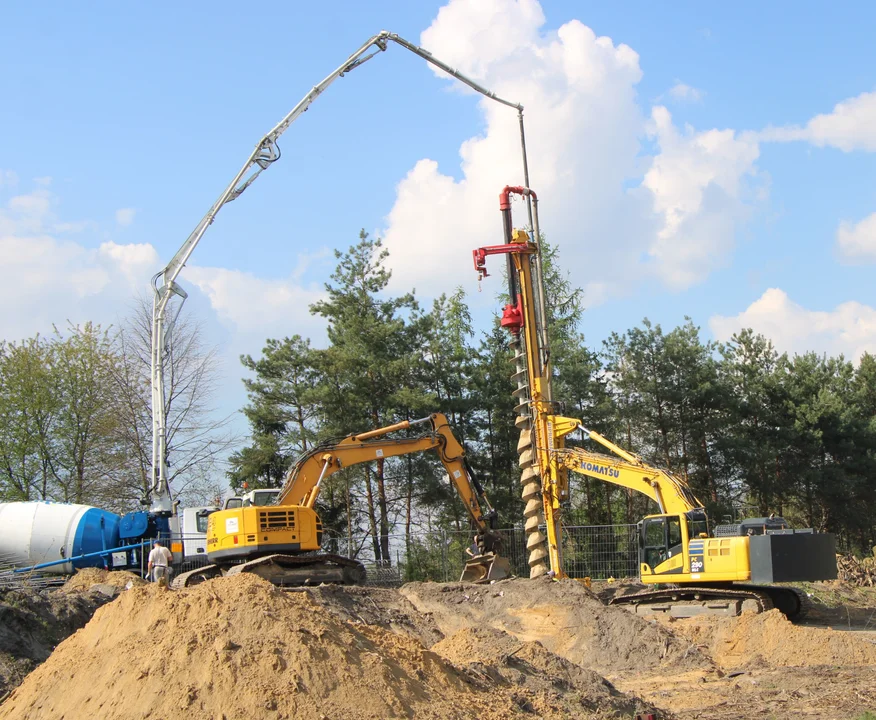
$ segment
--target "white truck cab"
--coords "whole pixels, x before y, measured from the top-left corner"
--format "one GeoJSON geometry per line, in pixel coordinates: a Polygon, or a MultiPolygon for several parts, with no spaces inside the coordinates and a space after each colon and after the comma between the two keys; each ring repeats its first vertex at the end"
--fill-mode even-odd
{"type": "Polygon", "coordinates": [[[181,539],[183,559],[188,559],[194,556],[206,556],[206,542],[207,520],[209,515],[219,510],[219,506],[200,506],[198,507],[188,507],[178,511],[179,531],[181,539]]]}

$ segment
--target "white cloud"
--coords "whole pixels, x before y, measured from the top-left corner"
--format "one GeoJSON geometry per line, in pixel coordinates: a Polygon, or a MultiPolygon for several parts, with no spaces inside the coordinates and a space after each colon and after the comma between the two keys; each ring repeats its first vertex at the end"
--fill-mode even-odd
{"type": "Polygon", "coordinates": [[[10,170],[0,169],[0,188],[7,187],[13,187],[17,185],[18,181],[18,177],[16,173],[10,170]]]}
{"type": "Polygon", "coordinates": [[[759,154],[758,144],[752,137],[738,134],[731,130],[695,132],[688,126],[683,134],[677,131],[666,108],[659,106],[653,109],[649,134],[658,141],[660,152],[645,175],[642,186],[651,192],[654,210],[663,220],[649,251],[650,256],[658,263],[658,272],[668,286],[680,289],[693,285],[711,270],[721,266],[733,246],[737,221],[745,217],[745,208],[740,199],[740,188],[743,178],[755,172],[754,164],[759,154]]]}
{"type": "Polygon", "coordinates": [[[876,92],[865,92],[856,97],[845,100],[837,104],[831,113],[816,115],[804,126],[787,126],[775,128],[768,128],[758,134],[762,140],[783,142],[792,141],[807,141],[819,147],[830,146],[847,152],[855,150],[876,151],[876,92]]]}
{"type": "MultiPolygon", "coordinates": [[[[597,34],[575,19],[553,32],[543,32],[544,16],[536,0],[451,0],[421,36],[421,44],[441,59],[473,77],[500,96],[524,104],[532,185],[541,199],[541,226],[550,241],[559,244],[565,268],[588,268],[575,279],[585,287],[587,305],[634,287],[637,277],[655,275],[674,289],[702,281],[733,247],[734,230],[745,215],[740,186],[757,157],[757,141],[741,138],[732,131],[676,132],[668,112],[661,108],[657,122],[647,122],[637,101],[636,86],[642,75],[636,51],[597,34]],[[643,139],[650,127],[661,146],[661,155],[643,158],[643,139]],[[616,268],[624,267],[624,282],[616,282],[616,268]]],[[[516,112],[482,97],[478,102],[485,121],[483,134],[467,139],[460,147],[462,177],[458,181],[441,171],[435,161],[425,158],[416,163],[397,187],[396,202],[387,216],[384,236],[397,289],[413,287],[427,295],[449,290],[470,266],[473,247],[502,242],[496,195],[505,184],[523,184],[516,112]]],[[[515,225],[524,225],[525,213],[519,205],[515,208],[515,225]]],[[[472,271],[468,288],[476,281],[472,271]]]]}
{"type": "Polygon", "coordinates": [[[810,351],[835,355],[841,354],[857,361],[864,352],[876,353],[876,309],[853,301],[842,303],[831,311],[819,311],[809,310],[794,302],[780,289],[772,287],[740,314],[730,317],[715,315],[708,321],[712,331],[718,341],[726,341],[736,332],[744,328],[751,328],[769,338],[778,350],[801,354],[810,351]]]}
{"type": "Polygon", "coordinates": [[[116,223],[120,226],[124,227],[129,226],[133,223],[134,218],[137,211],[133,208],[123,208],[116,210],[115,215],[116,223]]]}
{"type": "Polygon", "coordinates": [[[145,286],[146,282],[156,271],[159,266],[159,259],[155,248],[150,244],[120,244],[110,241],[101,244],[98,250],[98,256],[102,259],[109,260],[125,277],[131,287],[145,286]]]}
{"type": "Polygon", "coordinates": [[[14,196],[8,202],[8,209],[14,213],[18,214],[23,218],[28,218],[33,221],[40,220],[40,222],[50,209],[50,195],[48,191],[44,190],[38,190],[31,193],[14,196]]]}
{"type": "Polygon", "coordinates": [[[681,82],[677,81],[675,85],[668,91],[669,95],[676,100],[687,102],[699,102],[702,98],[702,92],[698,89],[681,82]]]}
{"type": "Polygon", "coordinates": [[[316,289],[302,287],[293,280],[284,280],[259,278],[249,273],[221,268],[189,266],[185,270],[184,281],[195,285],[208,297],[211,305],[221,319],[239,332],[256,335],[262,339],[268,336],[281,337],[298,333],[305,336],[324,327],[324,320],[311,317],[308,309],[310,304],[324,297],[325,293],[316,289]]]}
{"type": "Polygon", "coordinates": [[[873,213],[854,225],[846,221],[841,222],[837,230],[836,237],[838,250],[843,257],[849,260],[876,261],[876,213],[873,213]]]}
{"type": "MultiPolygon", "coordinates": [[[[0,338],[12,340],[50,332],[53,325],[64,326],[68,320],[75,323],[91,320],[107,326],[126,313],[134,296],[148,290],[150,278],[162,267],[158,254],[151,244],[121,244],[108,239],[95,248],[57,237],[60,231],[95,229],[97,224],[89,222],[62,222],[57,219],[53,209],[58,200],[43,187],[32,192],[13,196],[0,211],[0,255],[3,259],[4,281],[0,286],[0,306],[8,310],[0,316],[0,338]]],[[[307,306],[321,296],[320,292],[301,287],[295,274],[288,281],[262,279],[232,270],[188,266],[180,277],[182,285],[194,285],[203,291],[216,314],[213,322],[221,321],[231,333],[230,344],[238,350],[255,352],[267,335],[320,333],[324,322],[310,317],[307,306]]],[[[306,256],[301,259],[305,265],[317,256],[306,256]]]]}

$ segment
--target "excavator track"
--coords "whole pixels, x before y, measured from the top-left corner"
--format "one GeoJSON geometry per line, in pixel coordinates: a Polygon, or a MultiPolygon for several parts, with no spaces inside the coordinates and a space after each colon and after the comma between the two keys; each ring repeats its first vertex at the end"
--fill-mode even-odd
{"type": "Polygon", "coordinates": [[[812,607],[812,603],[806,593],[794,587],[763,585],[736,585],[740,588],[755,592],[764,593],[769,596],[774,608],[778,609],[790,620],[797,622],[803,620],[808,612],[812,607]]]}
{"type": "Polygon", "coordinates": [[[230,577],[244,572],[258,575],[278,586],[298,586],[317,585],[321,583],[328,583],[348,585],[360,585],[366,583],[367,575],[365,567],[358,561],[332,554],[304,555],[293,555],[273,554],[237,565],[228,569],[226,576],[230,577]]]}
{"type": "Polygon", "coordinates": [[[246,572],[256,574],[278,586],[305,586],[326,583],[353,585],[365,584],[367,576],[366,569],[360,562],[336,555],[328,554],[295,556],[276,554],[263,557],[224,569],[216,565],[209,565],[182,573],[174,578],[170,588],[177,589],[190,587],[210,579],[223,576],[230,577],[246,572]]]}
{"type": "Polygon", "coordinates": [[[174,577],[171,583],[171,589],[179,589],[192,586],[213,578],[219,577],[223,574],[220,567],[216,565],[206,565],[180,574],[174,577]]]}
{"type": "Polygon", "coordinates": [[[634,605],[632,609],[638,614],[665,614],[677,617],[687,617],[706,614],[734,616],[745,610],[752,610],[756,612],[765,612],[775,607],[772,596],[768,591],[774,589],[787,590],[787,588],[775,588],[759,586],[719,588],[688,587],[677,587],[646,591],[615,597],[609,601],[609,605],[634,605]]]}

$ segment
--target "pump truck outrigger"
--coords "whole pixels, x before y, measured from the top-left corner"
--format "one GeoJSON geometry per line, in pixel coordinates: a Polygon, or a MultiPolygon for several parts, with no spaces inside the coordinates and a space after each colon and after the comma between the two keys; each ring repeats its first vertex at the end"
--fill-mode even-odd
{"type": "Polygon", "coordinates": [[[525,505],[527,543],[531,578],[550,572],[557,578],[566,577],[562,560],[562,507],[569,501],[569,470],[646,494],[659,506],[660,514],[646,516],[639,527],[639,565],[643,585],[671,584],[671,587],[617,597],[611,602],[633,604],[637,610],[666,612],[678,616],[715,612],[734,615],[744,609],[762,611],[775,607],[791,618],[800,615],[805,598],[793,588],[770,585],[744,585],[738,584],[813,581],[837,578],[834,535],[790,528],[782,518],[758,518],[716,528],[711,536],[705,509],[684,480],[667,471],[649,466],[638,457],[583,426],[579,419],[564,417],[551,396],[551,374],[543,283],[539,256],[538,197],[527,187],[507,187],[500,194],[505,244],[474,249],[474,265],[480,277],[486,277],[486,256],[502,254],[507,258],[510,303],[504,309],[501,325],[510,331],[516,366],[516,425],[521,430],[518,448],[525,505]],[[513,229],[510,198],[521,194],[530,204],[534,243],[524,231],[513,229]],[[565,438],[578,430],[613,453],[614,457],[565,445],[565,438]]]}
{"type": "Polygon", "coordinates": [[[247,572],[257,574],[277,585],[304,585],[321,583],[362,584],[366,579],[366,570],[360,562],[346,557],[320,552],[323,534],[322,523],[314,508],[322,484],[327,477],[349,466],[393,457],[435,450],[477,530],[479,554],[466,563],[461,581],[486,582],[510,576],[510,563],[500,555],[501,539],[496,532],[497,513],[490,505],[485,492],[469,466],[463,447],[454,436],[444,414],[434,413],[422,419],[402,422],[367,432],[353,434],[339,441],[320,444],[301,456],[290,471],[274,505],[241,507],[214,512],[208,519],[207,540],[207,557],[212,564],[180,575],[173,582],[173,587],[185,587],[220,575],[247,572]],[[425,424],[429,432],[419,436],[388,438],[387,434],[425,424]]]}

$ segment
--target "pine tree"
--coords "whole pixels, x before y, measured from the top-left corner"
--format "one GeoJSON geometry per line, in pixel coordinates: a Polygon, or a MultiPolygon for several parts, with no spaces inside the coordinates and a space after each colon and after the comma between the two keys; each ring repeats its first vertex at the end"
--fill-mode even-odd
{"type": "Polygon", "coordinates": [[[250,488],[280,487],[296,456],[311,448],[316,435],[315,418],[317,411],[313,396],[313,388],[318,381],[309,341],[297,335],[282,340],[268,339],[258,361],[247,355],[240,358],[241,362],[255,377],[243,379],[250,401],[243,411],[252,429],[252,443],[230,457],[231,470],[227,473],[232,488],[239,490],[245,481],[250,488]]]}
{"type": "MultiPolygon", "coordinates": [[[[423,351],[428,320],[421,312],[412,292],[394,298],[384,296],[392,274],[384,265],[388,255],[380,240],[371,240],[363,229],[358,243],[345,252],[336,251],[337,267],[325,287],[328,298],[311,306],[311,311],[328,320],[328,348],[314,351],[315,365],[321,375],[317,391],[325,427],[338,435],[345,435],[363,428],[373,429],[416,416],[435,404],[434,398],[424,387],[423,351]]],[[[363,468],[367,518],[371,531],[376,562],[390,562],[389,535],[395,520],[388,483],[394,479],[387,472],[387,462],[379,458],[374,471],[369,465],[363,468]]]]}

